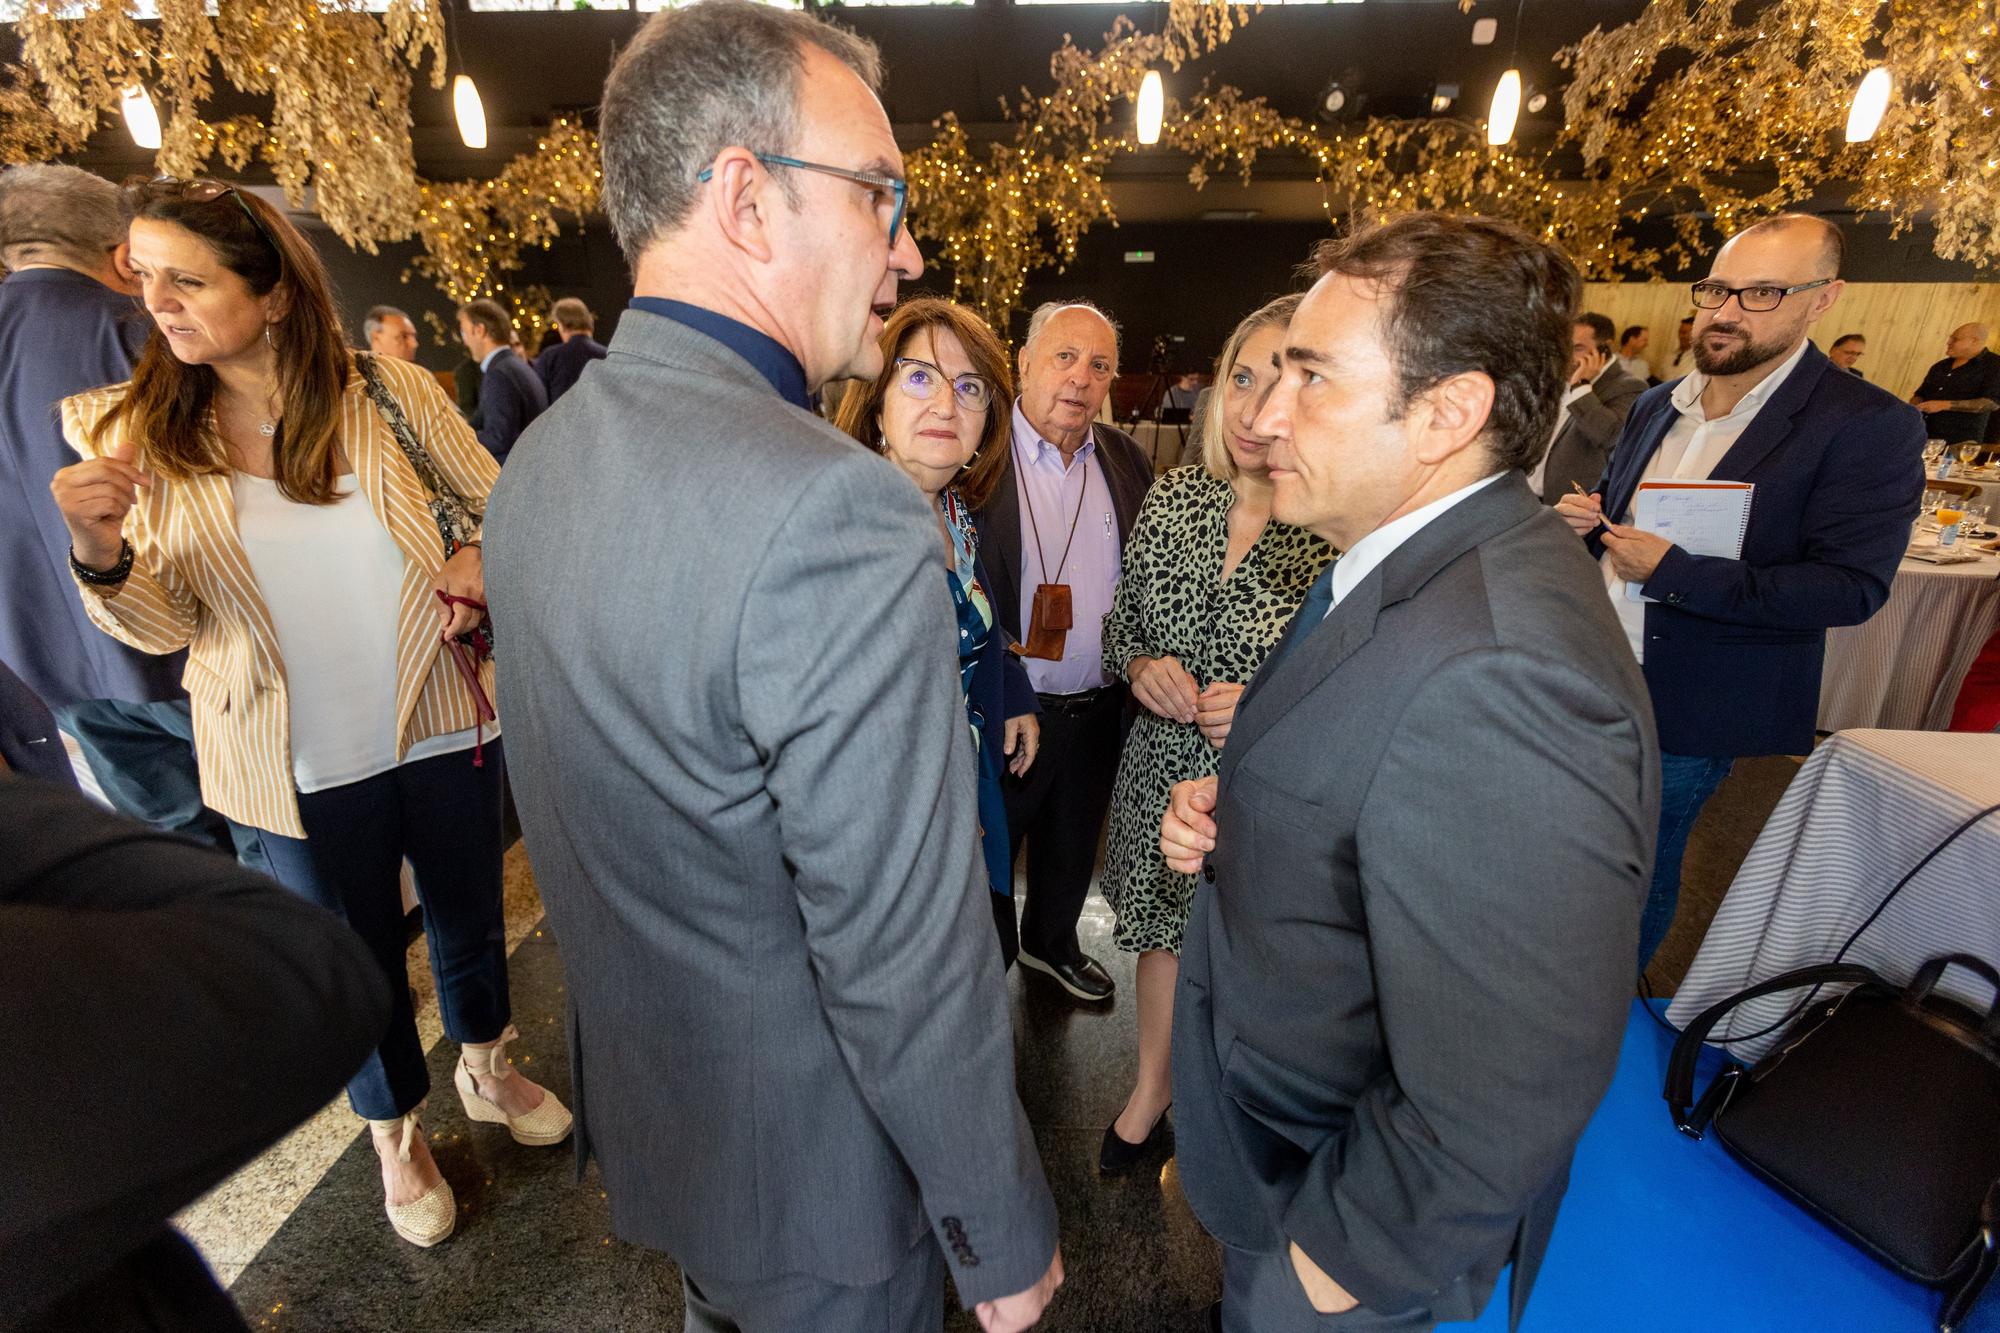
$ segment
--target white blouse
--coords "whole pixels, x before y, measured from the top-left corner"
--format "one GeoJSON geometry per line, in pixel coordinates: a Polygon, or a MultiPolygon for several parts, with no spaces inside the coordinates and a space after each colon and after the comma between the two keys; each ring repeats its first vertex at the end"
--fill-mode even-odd
{"type": "MultiPolygon", "coordinates": [[[[274,626],[286,677],[293,775],[299,792],[308,793],[361,781],[396,767],[397,618],[406,559],[349,474],[337,479],[338,501],[329,505],[301,504],[285,498],[274,481],[237,472],[232,477],[238,533],[274,626]]],[[[430,737],[411,745],[402,760],[406,764],[473,747],[474,729],[430,737]]]]}

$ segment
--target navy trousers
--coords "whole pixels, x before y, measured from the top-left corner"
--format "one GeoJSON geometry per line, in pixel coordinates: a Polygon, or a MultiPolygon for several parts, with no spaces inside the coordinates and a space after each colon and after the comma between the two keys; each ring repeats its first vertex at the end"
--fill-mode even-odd
{"type": "Polygon", "coordinates": [[[1733,766],[1733,758],[1675,755],[1662,752],[1661,810],[1653,875],[1642,917],[1638,953],[1638,970],[1643,971],[1672,926],[1676,914],[1681,883],[1681,867],[1689,835],[1701,811],[1733,766]]]}
{"type": "Polygon", "coordinates": [[[354,1112],[371,1120],[390,1120],[413,1110],[430,1091],[428,1070],[415,1022],[406,964],[407,940],[400,888],[400,864],[406,857],[414,868],[445,1035],[455,1042],[485,1043],[498,1039],[510,1021],[502,894],[504,763],[501,742],[486,744],[484,768],[475,768],[470,749],[400,766],[374,777],[298,797],[306,839],[260,833],[274,879],[301,896],[341,915],[364,940],[390,982],[395,1003],[387,1035],[347,1088],[354,1112]]]}
{"type": "Polygon", "coordinates": [[[164,832],[177,833],[234,856],[245,868],[269,873],[256,830],[232,822],[202,803],[189,705],[186,700],[138,703],[104,699],[83,701],[54,710],[60,728],[77,741],[101,790],[116,810],[164,832]]]}

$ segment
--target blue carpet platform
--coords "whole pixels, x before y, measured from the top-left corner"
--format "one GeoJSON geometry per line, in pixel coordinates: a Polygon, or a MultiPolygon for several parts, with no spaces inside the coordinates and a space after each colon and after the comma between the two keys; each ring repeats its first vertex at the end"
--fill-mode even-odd
{"type": "MultiPolygon", "coordinates": [[[[1933,1290],[1900,1279],[1786,1200],[1738,1164],[1712,1137],[1699,1143],[1675,1130],[1661,1092],[1673,1037],[1634,1003],[1613,1085],[1584,1135],[1551,1249],[1522,1324],[1522,1333],[1917,1333],[1932,1329],[1940,1298],[1933,1290]]],[[[2000,1333],[2000,1285],[1981,1300],[1960,1333],[2000,1333]]],[[[1477,1322],[1446,1327],[1503,1333],[1507,1325],[1504,1287],[1477,1322]]],[[[1718,1051],[1705,1052],[1695,1085],[1699,1092],[1722,1063],[1718,1051]]]]}

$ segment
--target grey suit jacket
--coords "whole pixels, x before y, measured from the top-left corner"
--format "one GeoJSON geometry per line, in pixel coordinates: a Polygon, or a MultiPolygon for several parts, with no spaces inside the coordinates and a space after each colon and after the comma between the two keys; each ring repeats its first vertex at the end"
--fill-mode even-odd
{"type": "Polygon", "coordinates": [[[1056,1213],[1014,1084],[1012,1032],[978,841],[975,774],[957,672],[955,616],[938,575],[936,522],[901,472],[817,418],[785,403],[747,362],[705,334],[637,309],[623,313],[607,358],[525,432],[490,500],[483,537],[511,774],[531,860],[566,961],[578,1161],[598,1158],[619,1234],[721,1281],[804,1273],[853,1285],[885,1280],[930,1226],[967,1304],[1023,1290],[1043,1274],[1056,1247],[1056,1213]]]}
{"type": "Polygon", "coordinates": [[[1645,686],[1589,559],[1515,472],[1459,503],[1398,547],[1317,626],[1294,625],[1246,690],[1220,763],[1217,844],[1198,882],[1181,964],[1172,1042],[1178,1153],[1184,1189],[1201,1222],[1226,1244],[1280,1254],[1292,1240],[1372,1311],[1471,1320],[1512,1258],[1517,1318],[1547,1243],[1577,1139],[1613,1074],[1632,986],[1632,956],[1656,838],[1660,763],[1645,686]]]}
{"type": "Polygon", "coordinates": [[[1601,476],[1635,402],[1648,387],[1645,381],[1634,378],[1613,360],[1593,383],[1590,391],[1570,404],[1566,421],[1550,447],[1541,500],[1552,507],[1569,490],[1572,478],[1588,492],[1601,476]]]}

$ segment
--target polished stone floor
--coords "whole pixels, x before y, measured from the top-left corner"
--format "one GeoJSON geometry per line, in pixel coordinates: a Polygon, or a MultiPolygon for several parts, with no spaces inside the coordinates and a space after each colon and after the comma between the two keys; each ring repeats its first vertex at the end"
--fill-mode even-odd
{"type": "MultiPolygon", "coordinates": [[[[456,1047],[441,1042],[430,1048],[434,1092],[426,1115],[438,1159],[463,1208],[457,1235],[428,1252],[397,1241],[382,1216],[376,1159],[358,1121],[338,1102],[179,1219],[230,1288],[254,1329],[525,1332],[545,1330],[678,1330],[682,1325],[679,1277],[669,1260],[611,1237],[607,1205],[594,1173],[576,1184],[570,1148],[522,1149],[498,1126],[468,1124],[449,1082],[456,1047]]],[[[1087,949],[1109,966],[1121,989],[1105,1008],[1076,1007],[1040,977],[1009,974],[1020,1089],[1061,1212],[1065,1260],[1074,1275],[1041,1326],[1055,1333],[1196,1333],[1219,1286],[1219,1259],[1184,1203],[1171,1162],[1158,1175],[1106,1182],[1093,1171],[1102,1130],[1122,1104],[1135,1065],[1131,959],[1109,948],[1109,910],[1093,895],[1079,931],[1087,949]]],[[[1741,765],[1704,815],[1691,844],[1682,918],[1653,972],[1656,985],[1669,992],[1750,841],[1797,764],[1773,759],[1741,765]]],[[[544,924],[523,849],[516,844],[508,857],[508,912],[515,1019],[524,1036],[512,1049],[520,1066],[562,1094],[569,1086],[561,1024],[563,978],[559,944],[544,924]]],[[[425,1041],[437,1041],[435,1006],[419,941],[411,955],[425,1041]]],[[[966,1333],[977,1325],[955,1308],[946,1329],[966,1333]]]]}

